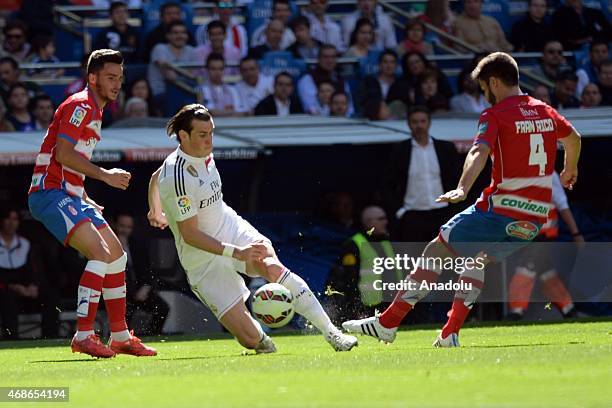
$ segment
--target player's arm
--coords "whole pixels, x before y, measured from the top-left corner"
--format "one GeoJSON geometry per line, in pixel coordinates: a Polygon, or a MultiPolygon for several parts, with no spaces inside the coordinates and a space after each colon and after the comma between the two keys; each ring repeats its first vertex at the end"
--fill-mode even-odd
{"type": "Polygon", "coordinates": [[[490,152],[489,144],[483,143],[476,143],[469,151],[463,167],[463,171],[456,189],[447,192],[436,199],[436,202],[447,202],[454,203],[462,201],[466,198],[468,193],[479,175],[485,166],[490,152]]]}
{"type": "Polygon", "coordinates": [[[158,182],[158,178],[163,166],[161,166],[151,176],[148,188],[148,198],[149,210],[147,214],[147,217],[151,226],[156,227],[164,230],[168,225],[166,217],[163,211],[162,207],[158,182]]]}
{"type": "Polygon", "coordinates": [[[131,176],[129,172],[116,168],[108,170],[95,165],[90,161],[75,150],[72,142],[60,136],[57,140],[55,151],[55,157],[58,162],[64,166],[83,174],[88,177],[102,181],[111,186],[117,188],[124,190],[128,187],[131,176]]]}
{"type": "Polygon", "coordinates": [[[569,135],[558,140],[562,143],[565,152],[564,157],[564,168],[560,174],[561,184],[566,188],[572,190],[575,183],[576,183],[578,174],[578,164],[581,148],[581,138],[577,131],[573,127],[569,135]]]}
{"type": "Polygon", "coordinates": [[[218,255],[232,257],[241,261],[248,262],[259,261],[267,256],[267,248],[261,243],[249,245],[245,247],[238,247],[227,243],[223,243],[211,236],[201,231],[198,226],[197,215],[191,217],[177,223],[180,234],[186,243],[201,250],[218,255]]]}

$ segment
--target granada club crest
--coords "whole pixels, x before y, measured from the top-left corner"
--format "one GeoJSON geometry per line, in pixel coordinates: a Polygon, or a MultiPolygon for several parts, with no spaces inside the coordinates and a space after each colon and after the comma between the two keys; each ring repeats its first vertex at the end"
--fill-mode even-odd
{"type": "Polygon", "coordinates": [[[78,213],[77,212],[75,208],[71,205],[68,206],[68,210],[73,216],[77,216],[78,213]]]}
{"type": "Polygon", "coordinates": [[[539,232],[539,228],[533,223],[526,221],[516,221],[511,223],[506,226],[506,233],[511,236],[524,240],[531,240],[535,238],[539,232]]]}

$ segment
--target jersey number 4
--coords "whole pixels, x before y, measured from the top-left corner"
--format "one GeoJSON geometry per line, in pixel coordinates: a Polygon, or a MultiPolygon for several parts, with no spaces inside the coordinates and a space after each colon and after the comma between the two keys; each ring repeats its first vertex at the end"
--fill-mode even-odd
{"type": "Polygon", "coordinates": [[[539,166],[539,176],[545,176],[545,169],[547,162],[547,155],[544,148],[544,142],[542,134],[530,134],[530,145],[529,166],[534,165],[539,166]]]}

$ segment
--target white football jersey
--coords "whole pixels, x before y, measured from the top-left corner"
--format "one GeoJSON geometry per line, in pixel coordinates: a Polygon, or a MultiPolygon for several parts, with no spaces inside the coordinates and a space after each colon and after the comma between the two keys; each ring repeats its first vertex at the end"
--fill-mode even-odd
{"type": "Polygon", "coordinates": [[[169,226],[174,236],[179,258],[183,267],[188,271],[193,270],[211,260],[217,255],[204,251],[187,244],[183,239],[176,223],[197,216],[199,230],[221,241],[228,239],[229,231],[236,225],[237,213],[223,202],[223,198],[221,180],[212,153],[205,158],[198,158],[187,155],[178,147],[174,152],[167,157],[162,166],[158,181],[163,211],[165,212],[169,226]]]}

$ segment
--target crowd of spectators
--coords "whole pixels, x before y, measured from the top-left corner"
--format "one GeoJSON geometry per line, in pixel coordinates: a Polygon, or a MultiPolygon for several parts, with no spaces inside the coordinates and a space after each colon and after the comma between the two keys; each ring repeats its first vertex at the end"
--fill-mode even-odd
{"type": "MultiPolygon", "coordinates": [[[[477,85],[467,75],[474,62],[467,63],[453,85],[430,57],[448,45],[464,51],[483,53],[493,51],[542,52],[540,63],[529,67],[528,90],[562,108],[610,105],[611,91],[609,43],[612,39],[612,28],[602,11],[584,6],[581,0],[570,0],[555,9],[545,0],[529,0],[526,15],[515,22],[506,34],[496,19],[484,14],[482,0],[461,1],[461,12],[453,11],[448,0],[429,0],[423,13],[408,21],[398,36],[392,19],[375,0],[358,0],[353,11],[336,20],[327,13],[328,0],[310,0],[301,12],[292,0],[274,0],[268,17],[249,34],[235,1],[216,1],[205,24],[193,27],[186,19],[185,3],[164,1],[159,8],[159,24],[145,33],[130,23],[130,8],[147,5],[139,0],[126,2],[95,0],[91,5],[108,8],[109,25],[95,33],[93,48],[111,48],[121,50],[127,64],[146,64],[143,75],[130,83],[119,101],[106,109],[104,125],[123,118],[163,116],[168,82],[181,77],[172,65],[183,63],[201,64],[190,71],[200,80],[195,89],[203,102],[219,116],[242,116],[271,112],[280,115],[302,112],[314,115],[338,115],[342,110],[332,111],[333,100],[338,99],[337,106],[346,105],[345,115],[378,120],[403,118],[411,105],[426,105],[431,111],[479,112],[488,106],[477,85]],[[278,78],[279,69],[270,71],[260,64],[270,52],[287,51],[294,60],[317,61],[299,75],[288,69],[284,78],[291,78],[291,86],[278,78]],[[339,57],[368,61],[375,73],[352,81],[339,66],[339,57]],[[437,34],[436,29],[457,36],[463,43],[454,44],[437,34]],[[279,100],[281,86],[289,93],[285,102],[279,100]],[[567,51],[576,52],[575,58],[567,58],[567,51]],[[533,75],[546,81],[533,82],[533,75]]],[[[0,53],[0,131],[26,131],[38,129],[48,121],[35,117],[41,89],[36,83],[62,77],[67,70],[48,66],[59,61],[52,31],[41,25],[24,9],[33,2],[23,0],[22,9],[6,16],[0,53]],[[45,63],[41,68],[21,69],[23,63],[45,63]]],[[[79,79],[66,87],[65,97],[83,88],[83,80],[79,79]]]]}

